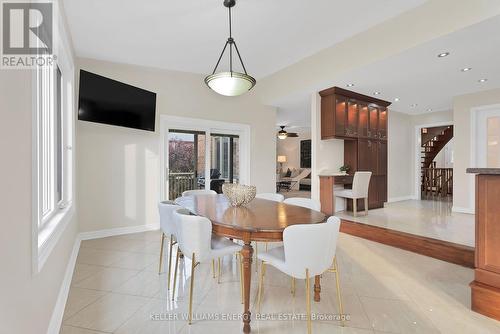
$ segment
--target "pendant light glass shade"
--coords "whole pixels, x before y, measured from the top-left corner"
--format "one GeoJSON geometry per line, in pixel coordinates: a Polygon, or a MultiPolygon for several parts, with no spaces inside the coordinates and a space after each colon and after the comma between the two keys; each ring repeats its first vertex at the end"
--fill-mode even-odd
{"type": "Polygon", "coordinates": [[[235,0],[224,0],[224,6],[228,8],[229,14],[229,36],[215,67],[211,75],[210,75],[205,78],[205,82],[209,88],[222,95],[227,96],[238,96],[244,94],[255,86],[256,81],[252,76],[248,75],[235,41],[232,36],[231,21],[231,8],[235,6],[236,2],[235,0]],[[218,67],[226,49],[229,49],[229,71],[216,73],[218,67]],[[244,73],[233,71],[233,47],[234,47],[244,73]]]}
{"type": "Polygon", "coordinates": [[[219,94],[227,96],[237,96],[243,94],[251,89],[255,85],[256,81],[254,78],[246,74],[237,72],[220,72],[206,77],[205,82],[208,86],[210,88],[219,94]]]}

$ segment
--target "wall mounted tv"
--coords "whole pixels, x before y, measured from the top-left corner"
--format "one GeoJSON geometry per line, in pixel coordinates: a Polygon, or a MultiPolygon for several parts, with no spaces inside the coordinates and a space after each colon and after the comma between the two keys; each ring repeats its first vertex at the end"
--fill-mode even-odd
{"type": "Polygon", "coordinates": [[[133,128],[151,131],[155,131],[155,119],[156,97],[155,93],[107,78],[96,74],[81,70],[79,84],[79,96],[78,119],[80,120],[133,128]]]}

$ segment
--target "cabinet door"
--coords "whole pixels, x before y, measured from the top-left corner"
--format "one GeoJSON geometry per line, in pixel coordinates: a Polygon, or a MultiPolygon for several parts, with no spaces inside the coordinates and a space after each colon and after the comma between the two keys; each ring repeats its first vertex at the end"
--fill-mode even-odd
{"type": "Polygon", "coordinates": [[[378,138],[385,140],[387,139],[387,109],[383,108],[379,108],[378,123],[378,138]]]}
{"type": "Polygon", "coordinates": [[[347,113],[347,117],[346,136],[349,137],[357,137],[358,133],[358,105],[357,101],[353,100],[349,100],[348,102],[347,113]]]}
{"type": "Polygon", "coordinates": [[[338,136],[345,136],[346,132],[346,122],[347,102],[347,98],[341,96],[335,95],[335,117],[334,121],[335,127],[335,135],[338,136]]]}
{"type": "Polygon", "coordinates": [[[370,171],[375,175],[377,171],[377,146],[375,141],[370,139],[358,139],[358,171],[370,171]]]}
{"type": "Polygon", "coordinates": [[[369,209],[380,207],[379,194],[380,190],[378,188],[379,182],[377,176],[372,176],[370,180],[368,195],[368,205],[369,209]]]}
{"type": "Polygon", "coordinates": [[[369,123],[369,112],[368,107],[367,105],[359,104],[358,107],[358,136],[364,138],[368,137],[369,123]]]}
{"type": "Polygon", "coordinates": [[[377,141],[378,150],[377,157],[378,157],[377,162],[378,160],[377,169],[377,174],[380,175],[387,175],[387,142],[385,141],[377,141]]]}
{"type": "Polygon", "coordinates": [[[387,176],[377,176],[377,182],[378,196],[378,200],[380,207],[383,207],[383,203],[387,202],[387,176]]]}
{"type": "Polygon", "coordinates": [[[379,111],[377,107],[373,106],[369,106],[369,126],[368,137],[373,138],[377,138],[378,136],[378,117],[379,111]]]}
{"type": "Polygon", "coordinates": [[[324,139],[333,138],[335,134],[335,112],[334,97],[335,96],[331,95],[321,97],[321,138],[324,139]]]}

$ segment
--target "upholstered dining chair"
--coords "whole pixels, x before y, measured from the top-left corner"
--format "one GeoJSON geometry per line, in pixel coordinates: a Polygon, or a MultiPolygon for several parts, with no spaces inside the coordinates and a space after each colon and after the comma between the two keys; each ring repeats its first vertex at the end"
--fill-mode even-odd
{"type": "MultiPolygon", "coordinates": [[[[282,194],[276,193],[260,193],[255,196],[256,198],[268,200],[278,202],[283,202],[285,198],[282,194]]],[[[255,254],[255,259],[257,259],[258,251],[258,242],[255,242],[255,249],[254,256],[255,254]]],[[[266,241],[265,246],[266,252],[268,249],[268,244],[266,241]]],[[[256,271],[258,271],[258,264],[256,267],[256,271]]]]}
{"type": "Polygon", "coordinates": [[[304,207],[313,210],[317,211],[321,211],[321,203],[318,201],[313,199],[307,198],[291,197],[293,198],[288,198],[284,200],[285,205],[286,204],[304,207]]]}
{"type": "Polygon", "coordinates": [[[179,209],[181,207],[172,201],[163,201],[158,204],[160,219],[160,228],[162,233],[161,238],[161,243],[159,265],[158,273],[161,273],[163,259],[164,243],[165,237],[168,236],[169,240],[168,265],[167,288],[168,290],[170,287],[171,270],[172,254],[173,246],[177,243],[175,239],[176,239],[176,226],[173,214],[175,210],[179,209]]]}
{"type": "Polygon", "coordinates": [[[340,197],[348,199],[352,199],[353,203],[353,214],[356,218],[357,214],[357,199],[364,199],[364,203],[365,215],[368,215],[368,193],[370,180],[372,172],[361,171],[363,172],[355,172],[353,179],[352,189],[336,190],[334,194],[336,197],[340,197]]]}
{"type": "Polygon", "coordinates": [[[260,193],[255,196],[255,197],[261,199],[269,200],[279,202],[283,202],[285,198],[284,197],[282,194],[274,193],[260,193]]]}
{"type": "MultiPolygon", "coordinates": [[[[175,293],[176,281],[180,252],[191,261],[191,272],[189,296],[189,305],[188,324],[192,324],[192,304],[195,270],[196,267],[199,263],[223,257],[227,255],[239,254],[243,247],[225,238],[214,237],[212,233],[212,225],[210,220],[204,217],[190,215],[189,211],[181,208],[173,212],[175,218],[177,234],[178,234],[178,247],[180,251],[178,251],[175,264],[173,290],[172,293],[172,300],[175,300],[175,293]]],[[[241,279],[241,269],[242,267],[240,262],[240,281],[241,279]]]]}
{"type": "MultiPolygon", "coordinates": [[[[293,225],[285,228],[283,235],[283,247],[275,248],[267,252],[259,254],[259,258],[262,262],[261,266],[258,295],[258,311],[260,312],[263,290],[263,283],[266,263],[270,265],[290,276],[297,279],[305,279],[306,285],[307,326],[309,334],[311,333],[311,323],[310,278],[322,274],[331,268],[332,261],[335,257],[336,247],[340,225],[340,219],[336,217],[332,216],[325,223],[315,224],[307,224],[293,225]]],[[[339,281],[338,267],[336,266],[337,297],[338,299],[340,316],[342,317],[343,313],[339,281]]]]}
{"type": "Polygon", "coordinates": [[[182,193],[182,197],[191,196],[201,195],[214,194],[214,195],[217,194],[214,190],[202,189],[198,189],[194,190],[189,190],[185,191],[182,193]]]}

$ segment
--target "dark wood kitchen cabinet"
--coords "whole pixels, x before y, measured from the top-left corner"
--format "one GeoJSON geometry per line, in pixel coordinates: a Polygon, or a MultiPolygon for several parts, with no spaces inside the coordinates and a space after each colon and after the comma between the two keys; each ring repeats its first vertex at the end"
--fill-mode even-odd
{"type": "MultiPolygon", "coordinates": [[[[358,171],[372,171],[372,177],[370,181],[368,202],[370,209],[382,207],[387,200],[387,164],[388,112],[387,107],[392,103],[336,87],[333,87],[320,92],[321,100],[321,138],[325,140],[335,138],[344,140],[344,164],[351,166],[350,175],[358,171]]],[[[358,200],[358,210],[364,210],[363,200],[358,200]]],[[[348,210],[352,210],[352,201],[348,201],[348,210]]]]}

